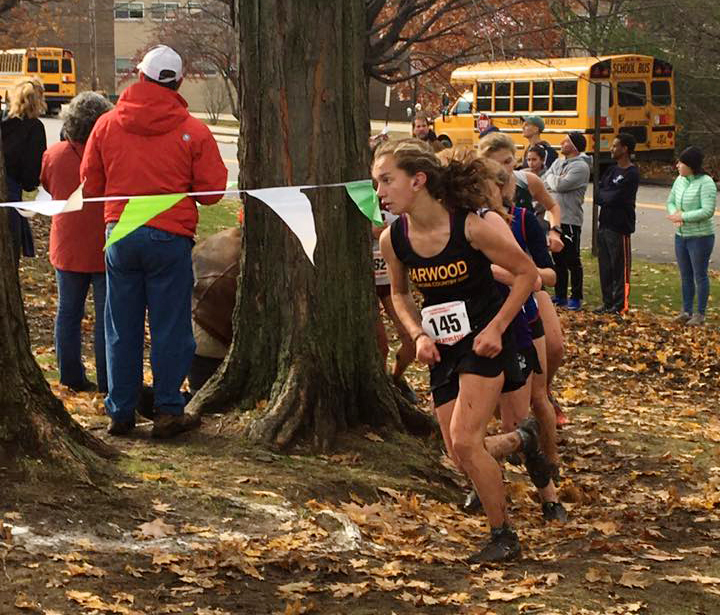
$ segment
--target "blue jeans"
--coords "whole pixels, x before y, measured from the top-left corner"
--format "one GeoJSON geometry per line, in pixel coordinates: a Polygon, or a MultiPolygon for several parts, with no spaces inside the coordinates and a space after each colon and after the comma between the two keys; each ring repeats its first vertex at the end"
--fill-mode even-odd
{"type": "Polygon", "coordinates": [[[697,313],[705,315],[709,294],[709,286],[708,269],[710,257],[714,246],[714,235],[710,235],[694,237],[685,237],[675,234],[675,251],[681,277],[683,313],[693,314],[693,305],[695,293],[697,288],[698,306],[697,313]]]}
{"type": "Polygon", "coordinates": [[[98,389],[102,392],[107,392],[108,388],[107,381],[104,316],[106,293],[105,273],[86,273],[56,270],[56,276],[58,291],[58,306],[55,324],[55,348],[61,383],[73,387],[80,387],[87,381],[81,355],[81,327],[85,309],[85,302],[90,285],[92,284],[95,312],[94,347],[98,389]]]}
{"type": "MultiPolygon", "coordinates": [[[[105,401],[106,411],[113,420],[124,423],[132,421],[143,381],[143,362],[145,314],[147,308],[151,342],[150,358],[152,367],[155,411],[162,414],[183,415],[185,400],[179,390],[189,370],[195,349],[191,323],[191,298],[193,283],[191,252],[193,244],[192,239],[149,227],[142,226],[106,249],[107,295],[105,318],[109,392],[105,401]]],[[[107,224],[106,235],[110,233],[115,224],[107,224]]]]}

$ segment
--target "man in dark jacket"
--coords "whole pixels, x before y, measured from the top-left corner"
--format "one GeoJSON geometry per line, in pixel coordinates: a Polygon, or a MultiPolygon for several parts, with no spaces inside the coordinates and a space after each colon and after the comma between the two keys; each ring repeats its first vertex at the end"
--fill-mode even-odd
{"type": "Polygon", "coordinates": [[[598,262],[603,304],[594,313],[609,313],[622,314],[628,311],[629,305],[631,254],[630,236],[635,230],[635,209],[639,178],[638,168],[630,161],[636,145],[634,137],[626,133],[620,133],[614,140],[611,149],[611,156],[616,161],[616,165],[608,169],[602,177],[599,189],[598,203],[600,207],[598,237],[598,262]]]}
{"type": "MultiPolygon", "coordinates": [[[[107,293],[105,317],[108,378],[108,395],[104,403],[111,418],[109,434],[124,435],[134,428],[136,407],[143,379],[144,322],[147,308],[151,337],[151,359],[154,395],[154,437],[168,437],[198,426],[201,419],[184,413],[185,399],[179,390],[191,365],[195,347],[191,324],[191,299],[193,284],[191,253],[198,216],[196,201],[208,205],[218,202],[222,195],[185,197],[106,249],[107,293]]],[[[84,151],[80,174],[85,181],[85,196],[153,195],[225,190],[227,172],[212,134],[203,123],[189,115],[186,101],[176,92],[182,81],[182,59],[172,48],[161,45],[150,50],[139,65],[140,81],[125,89],[114,109],[101,117],[95,126],[84,151]]],[[[110,233],[126,206],[126,201],[114,200],[105,202],[106,233],[110,233]]]]}

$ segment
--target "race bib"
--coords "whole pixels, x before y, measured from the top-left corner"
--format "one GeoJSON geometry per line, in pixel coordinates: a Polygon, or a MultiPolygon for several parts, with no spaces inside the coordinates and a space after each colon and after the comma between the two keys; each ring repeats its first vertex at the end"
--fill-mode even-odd
{"type": "Polygon", "coordinates": [[[380,250],[373,250],[373,262],[376,285],[386,285],[390,283],[388,273],[387,264],[380,250]]]}
{"type": "Polygon", "coordinates": [[[464,301],[454,301],[426,307],[421,311],[423,331],[438,344],[452,345],[470,334],[471,328],[464,301]]]}

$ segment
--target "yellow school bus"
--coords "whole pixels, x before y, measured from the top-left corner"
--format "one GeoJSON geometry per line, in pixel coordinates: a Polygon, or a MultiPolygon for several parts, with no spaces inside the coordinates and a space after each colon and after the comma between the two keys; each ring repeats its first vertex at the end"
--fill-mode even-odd
{"type": "Polygon", "coordinates": [[[619,132],[631,133],[637,141],[636,155],[639,159],[672,160],[675,143],[675,105],[673,68],[669,63],[649,56],[639,55],[615,55],[599,57],[577,57],[553,59],[520,59],[503,62],[485,62],[461,67],[453,71],[450,82],[463,93],[453,105],[433,122],[436,135],[449,139],[454,145],[477,147],[480,131],[491,124],[512,137],[520,154],[528,144],[522,135],[523,118],[529,114],[543,117],[545,127],[542,138],[558,149],[564,134],[570,131],[585,132],[589,152],[594,149],[595,113],[595,84],[601,85],[600,126],[601,158],[607,157],[614,137],[619,132]]]}
{"type": "Polygon", "coordinates": [[[75,62],[72,52],[66,49],[51,47],[39,47],[35,48],[0,50],[0,94],[4,103],[16,83],[36,76],[44,84],[45,98],[48,108],[48,113],[54,113],[59,111],[61,104],[66,103],[76,95],[76,71],[75,62]]]}

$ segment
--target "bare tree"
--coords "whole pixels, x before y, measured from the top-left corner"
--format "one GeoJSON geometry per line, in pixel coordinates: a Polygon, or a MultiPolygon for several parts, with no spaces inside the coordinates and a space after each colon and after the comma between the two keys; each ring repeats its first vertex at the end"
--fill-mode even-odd
{"type": "Polygon", "coordinates": [[[218,75],[226,91],[227,100],[232,114],[238,118],[238,54],[236,37],[233,27],[231,10],[229,5],[221,0],[207,0],[201,3],[183,3],[169,20],[159,21],[155,27],[155,40],[175,48],[184,57],[186,74],[206,78],[218,75]]]}

